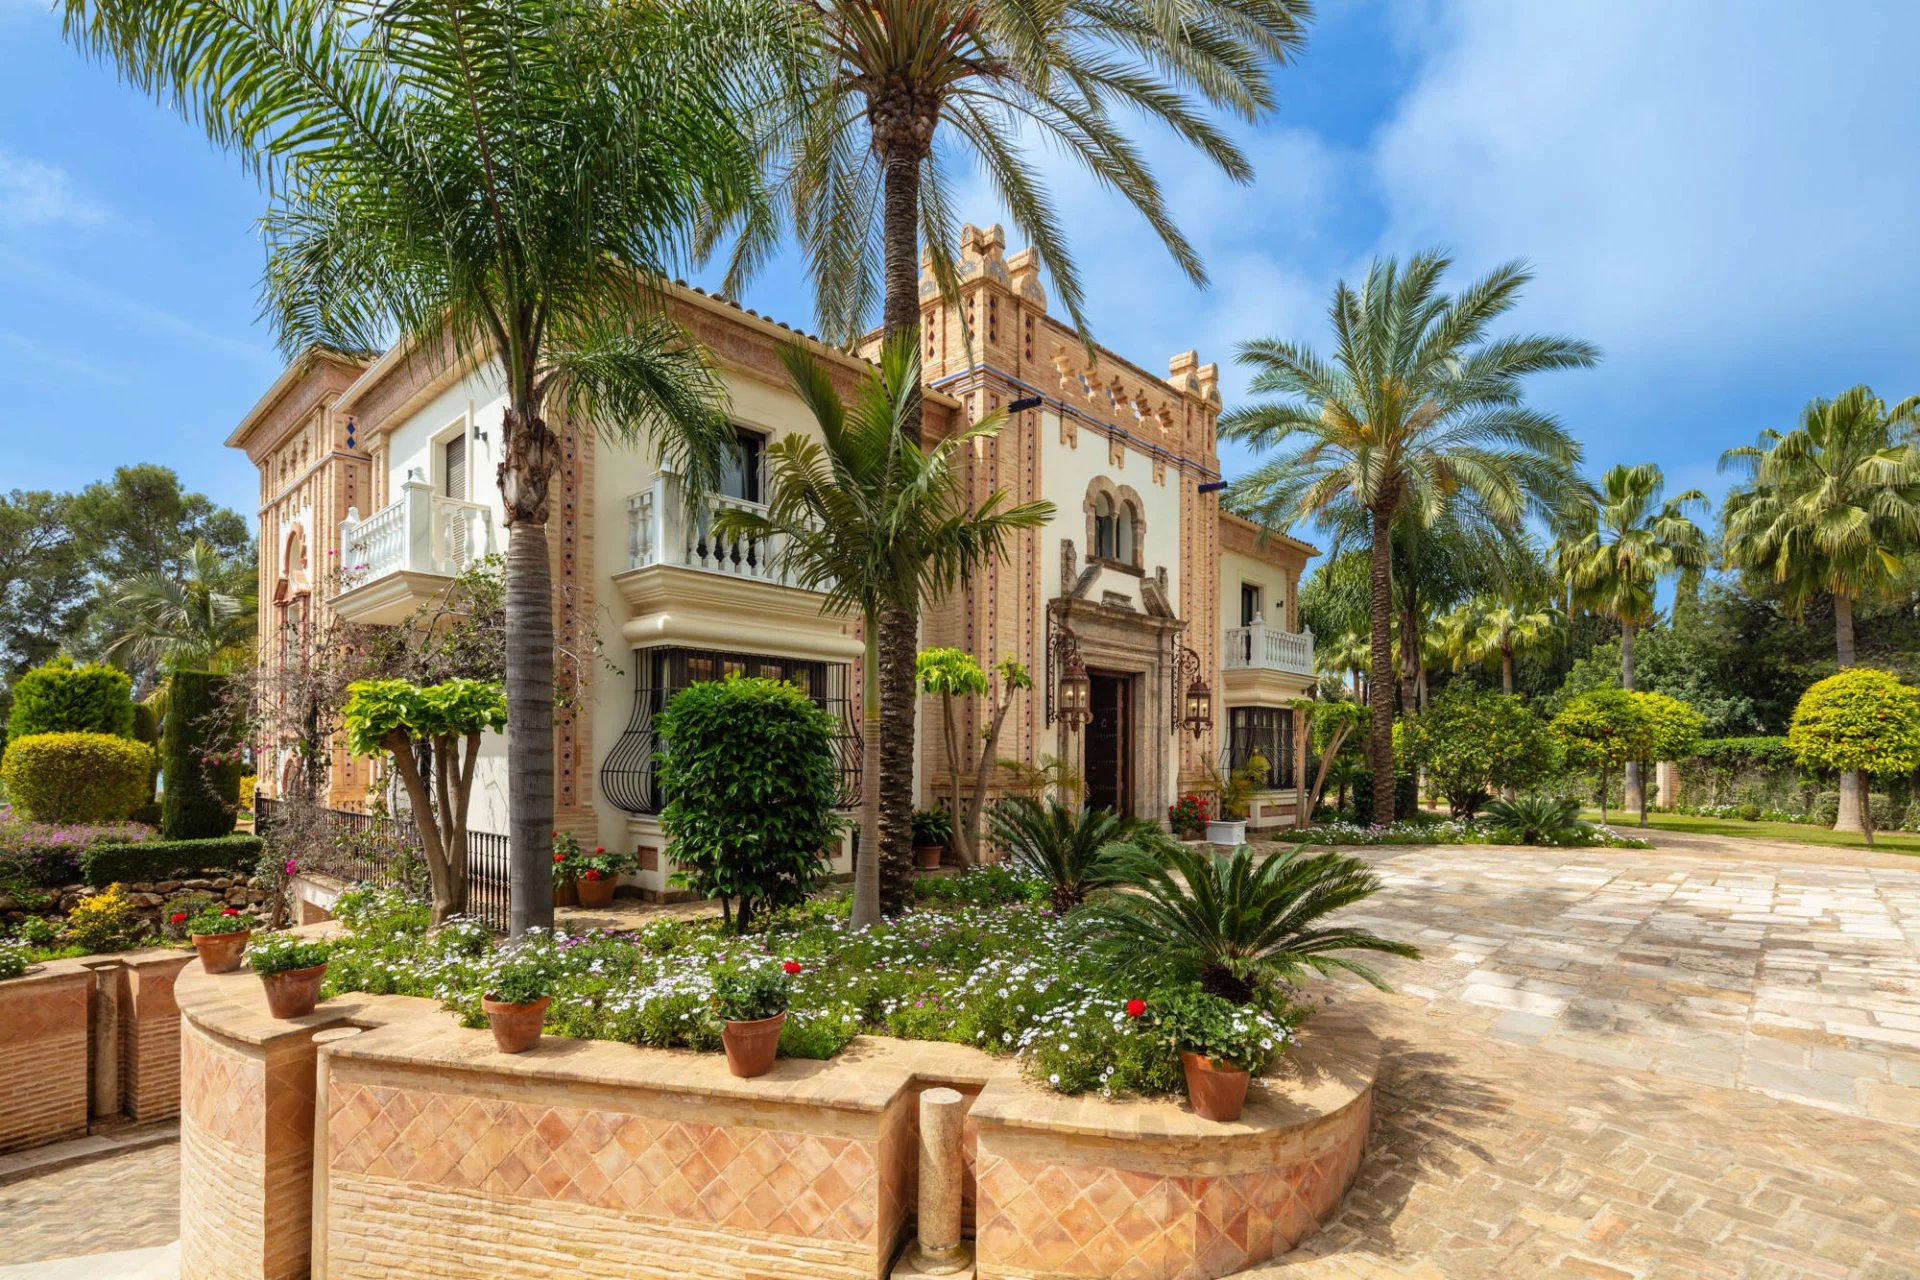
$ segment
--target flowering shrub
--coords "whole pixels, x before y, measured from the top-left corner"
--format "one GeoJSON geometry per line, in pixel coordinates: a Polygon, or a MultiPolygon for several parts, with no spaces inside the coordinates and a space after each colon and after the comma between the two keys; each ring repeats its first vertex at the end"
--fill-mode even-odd
{"type": "MultiPolygon", "coordinates": [[[[1342,821],[1326,822],[1306,829],[1284,833],[1281,841],[1336,846],[1452,844],[1520,844],[1520,839],[1500,839],[1495,825],[1484,820],[1450,820],[1442,821],[1402,821],[1383,828],[1342,821]]],[[[1585,831],[1562,840],[1541,840],[1539,844],[1566,847],[1652,848],[1650,841],[1623,835],[1602,824],[1585,824],[1585,831]]]]}
{"type": "Polygon", "coordinates": [[[1208,818],[1208,807],[1206,798],[1196,793],[1188,793],[1180,797],[1168,810],[1169,826],[1174,835],[1184,838],[1198,838],[1204,833],[1208,818]]]}
{"type": "MultiPolygon", "coordinates": [[[[206,903],[184,923],[187,933],[205,936],[229,934],[259,928],[259,921],[251,914],[215,901],[206,903]]],[[[175,920],[179,918],[179,913],[175,913],[175,920]]]]}
{"type": "Polygon", "coordinates": [[[762,959],[725,966],[714,973],[712,1002],[715,1013],[722,1021],[752,1021],[774,1017],[787,1009],[790,995],[790,979],[804,970],[799,962],[789,960],[778,966],[762,959]]]}
{"type": "Polygon", "coordinates": [[[331,947],[325,940],[304,937],[290,932],[268,934],[249,944],[245,956],[257,975],[264,978],[328,963],[331,947]]]}
{"type": "Polygon", "coordinates": [[[132,947],[141,930],[141,924],[134,906],[127,898],[120,884],[116,882],[105,889],[81,900],[68,914],[66,925],[68,939],[86,953],[119,951],[132,947]]]}
{"type": "Polygon", "coordinates": [[[97,844],[137,844],[153,839],[157,833],[153,827],[135,822],[107,823],[63,823],[27,821],[8,806],[0,806],[0,880],[17,880],[36,885],[72,884],[81,878],[81,860],[86,850],[97,844]]]}
{"type": "Polygon", "coordinates": [[[553,994],[554,966],[551,955],[536,943],[502,949],[494,958],[484,984],[487,997],[499,1002],[522,1005],[534,1003],[553,994]]]}
{"type": "Polygon", "coordinates": [[[1289,1010],[1278,1016],[1255,1007],[1236,1005],[1221,997],[1207,993],[1197,985],[1181,985],[1157,991],[1149,1006],[1155,1026],[1175,1049],[1201,1054],[1219,1065],[1259,1073],[1292,1042],[1295,1017],[1289,1010]]]}
{"type": "Polygon", "coordinates": [[[555,831],[553,835],[552,878],[556,887],[577,878],[577,861],[581,855],[581,847],[577,838],[569,832],[555,831]]]}
{"type": "Polygon", "coordinates": [[[28,945],[23,941],[0,940],[0,980],[17,977],[25,973],[30,963],[28,945]]]}

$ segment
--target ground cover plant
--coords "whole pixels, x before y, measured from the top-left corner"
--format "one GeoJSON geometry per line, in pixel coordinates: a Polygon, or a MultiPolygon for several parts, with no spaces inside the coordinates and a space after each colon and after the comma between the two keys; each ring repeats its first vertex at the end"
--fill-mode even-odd
{"type": "MultiPolygon", "coordinates": [[[[1647,840],[1621,834],[1605,824],[1582,822],[1527,839],[1509,823],[1498,819],[1491,804],[1486,815],[1476,819],[1453,819],[1425,813],[1381,828],[1335,819],[1284,834],[1285,841],[1328,846],[1383,846],[1445,844],[1513,845],[1530,843],[1568,847],[1594,847],[1640,849],[1653,847],[1647,840]]],[[[1515,803],[1529,803],[1527,797],[1515,803]]]]}

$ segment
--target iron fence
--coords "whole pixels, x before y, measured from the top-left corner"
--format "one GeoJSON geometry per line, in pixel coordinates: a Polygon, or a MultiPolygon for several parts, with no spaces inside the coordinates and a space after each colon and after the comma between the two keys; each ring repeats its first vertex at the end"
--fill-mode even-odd
{"type": "MultiPolygon", "coordinates": [[[[350,882],[419,890],[425,882],[424,847],[416,824],[409,815],[386,816],[345,809],[326,808],[319,810],[332,837],[298,853],[299,867],[350,882]]],[[[480,920],[497,932],[505,932],[509,924],[509,842],[506,836],[488,832],[467,832],[466,914],[480,920]]],[[[271,842],[279,804],[270,797],[256,797],[255,832],[271,842]]]]}

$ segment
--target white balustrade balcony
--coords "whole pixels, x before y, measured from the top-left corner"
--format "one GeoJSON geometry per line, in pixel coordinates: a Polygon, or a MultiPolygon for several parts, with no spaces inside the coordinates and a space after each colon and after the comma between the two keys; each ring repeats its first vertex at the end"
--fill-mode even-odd
{"type": "Polygon", "coordinates": [[[495,551],[494,523],[487,505],[444,498],[418,478],[403,482],[399,499],[363,518],[351,507],[340,527],[341,593],[334,601],[335,610],[351,622],[396,623],[442,588],[452,578],[495,551]]]}
{"type": "Polygon", "coordinates": [[[1222,670],[1278,671],[1309,677],[1314,675],[1314,638],[1310,629],[1294,632],[1271,628],[1260,622],[1247,626],[1228,629],[1223,634],[1222,670]]]}
{"type": "Polygon", "coordinates": [[[781,539],[758,539],[720,536],[714,532],[714,514],[723,510],[765,511],[761,505],[726,496],[708,495],[704,510],[696,512],[686,500],[677,476],[662,470],[651,487],[628,497],[627,568],[631,571],[656,566],[677,566],[736,579],[792,587],[797,585],[783,567],[781,539]]]}

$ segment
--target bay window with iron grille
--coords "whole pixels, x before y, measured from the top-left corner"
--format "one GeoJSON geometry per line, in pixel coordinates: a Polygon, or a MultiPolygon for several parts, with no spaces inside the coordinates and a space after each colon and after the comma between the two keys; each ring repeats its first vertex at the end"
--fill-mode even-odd
{"type": "Polygon", "coordinates": [[[1268,790],[1295,786],[1293,727],[1292,709],[1257,706],[1228,707],[1228,769],[1236,771],[1257,755],[1268,761],[1268,770],[1262,787],[1268,790]]]}

